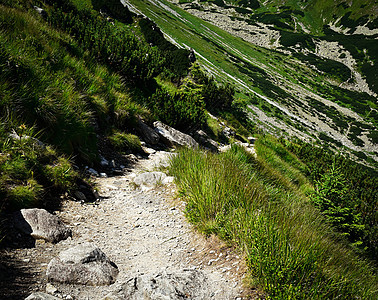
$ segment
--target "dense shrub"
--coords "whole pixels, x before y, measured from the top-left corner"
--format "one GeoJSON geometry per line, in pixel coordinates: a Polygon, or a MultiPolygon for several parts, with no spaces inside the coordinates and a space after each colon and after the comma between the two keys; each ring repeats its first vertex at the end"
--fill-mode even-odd
{"type": "Polygon", "coordinates": [[[315,50],[315,45],[313,41],[311,36],[306,34],[290,32],[288,31],[281,31],[280,43],[284,46],[287,47],[292,47],[298,44],[303,48],[306,48],[311,50],[315,50]]]}
{"type": "Polygon", "coordinates": [[[238,3],[239,5],[253,9],[257,9],[260,8],[260,4],[258,0],[240,0],[238,3]]]}
{"type": "Polygon", "coordinates": [[[311,53],[306,55],[299,53],[294,55],[303,61],[304,61],[314,66],[319,70],[323,72],[328,76],[336,78],[343,82],[346,81],[352,77],[351,71],[348,67],[341,63],[330,59],[321,58],[311,53]]]}
{"type": "Polygon", "coordinates": [[[200,92],[204,100],[207,109],[211,111],[218,111],[230,109],[234,98],[235,91],[233,86],[227,83],[223,85],[218,85],[213,77],[209,77],[197,66],[199,65],[194,65],[191,69],[191,73],[195,82],[200,85],[200,92]]]}
{"type": "Polygon", "coordinates": [[[133,19],[132,14],[128,8],[129,7],[122,5],[121,1],[115,0],[94,0],[92,1],[93,7],[94,9],[107,13],[111,16],[117,19],[123,23],[128,24],[132,23],[133,19]]]}
{"type": "Polygon", "coordinates": [[[164,58],[160,56],[159,52],[139,41],[132,33],[121,27],[115,27],[104,19],[95,15],[91,12],[85,10],[81,11],[69,10],[71,11],[65,11],[58,7],[49,15],[49,20],[52,25],[64,30],[77,40],[84,49],[89,49],[92,56],[96,59],[108,64],[115,70],[130,80],[146,82],[161,72],[164,61],[164,58]]]}
{"type": "Polygon", "coordinates": [[[315,182],[315,191],[311,198],[317,208],[326,216],[330,223],[334,225],[336,229],[344,234],[356,245],[361,245],[363,233],[365,226],[363,225],[361,212],[356,212],[357,203],[354,203],[355,197],[353,189],[346,180],[340,169],[333,164],[327,172],[321,176],[320,180],[315,182]]]}
{"type": "Polygon", "coordinates": [[[113,147],[118,150],[122,152],[127,152],[128,150],[135,151],[141,151],[141,143],[138,137],[132,134],[125,133],[125,132],[116,131],[112,134],[108,138],[113,147]]]}
{"type": "Polygon", "coordinates": [[[149,99],[149,106],[158,118],[169,125],[181,130],[188,132],[189,131],[201,128],[205,122],[205,105],[200,95],[187,91],[181,90],[176,92],[172,95],[162,88],[159,88],[149,99]]]}
{"type": "Polygon", "coordinates": [[[162,33],[155,23],[148,19],[144,18],[139,21],[139,25],[146,41],[152,45],[158,47],[166,58],[166,67],[172,71],[176,77],[181,77],[186,75],[188,71],[190,65],[189,56],[189,50],[185,49],[180,49],[165,39],[162,33]]]}

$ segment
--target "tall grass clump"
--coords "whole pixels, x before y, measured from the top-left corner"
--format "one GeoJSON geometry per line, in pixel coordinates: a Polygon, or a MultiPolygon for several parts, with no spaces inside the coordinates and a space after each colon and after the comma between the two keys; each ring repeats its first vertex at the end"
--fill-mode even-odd
{"type": "Polygon", "coordinates": [[[75,184],[79,174],[74,170],[70,161],[63,156],[57,154],[53,148],[43,143],[37,139],[38,135],[34,128],[30,128],[23,124],[16,126],[13,120],[9,120],[0,124],[0,210],[9,210],[39,206],[52,207],[56,192],[69,192],[75,189],[75,184]]]}
{"type": "Polygon", "coordinates": [[[183,150],[172,161],[170,170],[175,177],[182,194],[187,201],[186,214],[189,220],[204,234],[216,234],[239,247],[245,252],[250,274],[255,280],[255,284],[264,289],[271,299],[371,299],[376,296],[377,282],[371,266],[366,262],[359,259],[345,244],[342,238],[333,231],[322,216],[309,201],[305,194],[311,187],[300,171],[302,165],[293,155],[280,149],[281,153],[274,155],[274,139],[257,146],[258,151],[270,149],[273,153],[256,157],[252,156],[239,147],[232,147],[230,151],[219,155],[191,150],[183,150]]]}
{"type": "Polygon", "coordinates": [[[118,150],[122,152],[124,152],[128,150],[135,151],[141,151],[141,143],[138,137],[132,134],[127,133],[118,131],[114,131],[108,138],[113,147],[118,150]]]}

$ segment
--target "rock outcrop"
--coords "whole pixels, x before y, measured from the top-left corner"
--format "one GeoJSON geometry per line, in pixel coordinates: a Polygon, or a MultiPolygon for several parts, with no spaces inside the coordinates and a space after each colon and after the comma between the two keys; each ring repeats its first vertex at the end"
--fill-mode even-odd
{"type": "Polygon", "coordinates": [[[89,243],[85,243],[72,248],[71,248],[60,253],[58,258],[52,259],[48,266],[46,274],[49,281],[62,283],[88,285],[96,286],[103,285],[108,285],[114,283],[119,272],[117,266],[107,258],[107,256],[97,247],[93,244],[89,243]]]}
{"type": "Polygon", "coordinates": [[[36,239],[43,239],[52,243],[56,243],[67,238],[72,235],[71,229],[66,226],[57,216],[53,215],[45,210],[41,209],[34,208],[32,209],[22,209],[14,214],[14,223],[16,228],[17,228],[26,234],[29,234],[36,239]]]}
{"type": "Polygon", "coordinates": [[[219,151],[219,144],[208,136],[203,130],[198,130],[194,133],[194,137],[199,144],[204,147],[210,150],[210,151],[217,152],[219,151]]]}
{"type": "Polygon", "coordinates": [[[163,141],[169,146],[186,146],[192,148],[198,148],[198,144],[192,137],[177,130],[159,121],[155,121],[157,122],[154,122],[154,128],[157,133],[161,136],[163,141]]]}
{"type": "Polygon", "coordinates": [[[160,138],[159,134],[154,131],[154,129],[153,129],[143,122],[139,120],[137,128],[138,132],[141,134],[147,144],[154,145],[158,143],[160,139],[160,138]]]}

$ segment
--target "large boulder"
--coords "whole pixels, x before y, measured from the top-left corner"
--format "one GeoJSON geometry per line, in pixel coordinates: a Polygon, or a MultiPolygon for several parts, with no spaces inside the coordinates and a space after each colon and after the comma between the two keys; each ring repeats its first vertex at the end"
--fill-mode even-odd
{"type": "Polygon", "coordinates": [[[198,148],[198,144],[192,137],[177,130],[159,121],[155,121],[153,125],[156,132],[161,136],[163,141],[169,146],[186,146],[192,148],[198,148]]]}
{"type": "Polygon", "coordinates": [[[160,138],[159,134],[154,131],[154,129],[153,129],[146,124],[140,120],[139,119],[137,129],[144,139],[147,144],[153,145],[157,144],[159,142],[160,138]]]}
{"type": "Polygon", "coordinates": [[[92,286],[107,285],[114,283],[118,274],[118,267],[108,259],[106,255],[97,247],[91,243],[84,243],[64,251],[59,254],[59,257],[51,260],[47,268],[47,277],[50,282],[55,282],[73,284],[90,285],[92,286]]]}
{"type": "Polygon", "coordinates": [[[113,292],[105,297],[104,299],[125,299],[132,300],[147,299],[156,300],[161,299],[168,300],[189,299],[196,300],[211,299],[211,294],[207,279],[201,271],[193,270],[186,270],[173,273],[165,271],[155,274],[149,274],[137,276],[130,279],[125,283],[122,283],[117,292],[113,292]]]}
{"type": "Polygon", "coordinates": [[[15,227],[25,233],[30,235],[36,239],[43,239],[52,243],[56,243],[67,238],[72,235],[71,229],[66,226],[57,216],[53,215],[45,210],[41,209],[34,208],[32,209],[22,209],[14,214],[14,221],[15,227]]]}

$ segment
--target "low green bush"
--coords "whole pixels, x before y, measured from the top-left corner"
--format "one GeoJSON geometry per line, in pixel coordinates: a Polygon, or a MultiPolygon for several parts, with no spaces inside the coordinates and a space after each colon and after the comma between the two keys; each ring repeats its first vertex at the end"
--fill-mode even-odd
{"type": "Polygon", "coordinates": [[[331,150],[297,140],[294,142],[283,142],[287,149],[294,153],[303,161],[306,166],[305,174],[316,188],[315,193],[313,197],[318,204],[320,210],[335,227],[342,233],[347,236],[350,241],[355,244],[362,253],[376,260],[378,256],[378,229],[376,225],[378,221],[376,211],[378,196],[378,179],[376,170],[366,167],[355,162],[342,155],[333,153],[331,150]]]}
{"type": "Polygon", "coordinates": [[[38,139],[34,128],[30,128],[23,124],[15,127],[14,120],[8,120],[8,122],[0,123],[0,206],[0,210],[9,210],[18,209],[26,207],[38,207],[51,205],[54,197],[54,193],[69,192],[74,189],[78,174],[73,169],[71,162],[63,156],[59,156],[49,145],[43,144],[38,139]]]}
{"type": "Polygon", "coordinates": [[[234,100],[235,90],[233,86],[227,83],[223,85],[218,85],[214,78],[208,77],[199,66],[198,64],[194,64],[191,69],[191,74],[198,90],[202,97],[206,105],[206,107],[209,111],[218,112],[216,111],[229,110],[234,100]]]}
{"type": "Polygon", "coordinates": [[[175,77],[180,77],[184,76],[188,73],[188,69],[190,65],[189,56],[189,50],[185,49],[180,49],[165,39],[161,31],[155,23],[148,19],[143,18],[139,21],[139,25],[146,41],[152,45],[157,47],[161,50],[164,55],[166,59],[166,67],[173,73],[175,77]]]}
{"type": "Polygon", "coordinates": [[[8,189],[7,194],[7,199],[9,203],[9,208],[13,209],[30,208],[38,206],[38,201],[40,197],[43,190],[41,185],[39,185],[35,180],[29,179],[25,185],[17,185],[8,189]]]}
{"type": "Polygon", "coordinates": [[[201,95],[190,90],[179,90],[172,95],[163,88],[158,88],[156,92],[149,98],[148,105],[156,116],[161,120],[171,126],[180,130],[187,132],[201,128],[205,123],[206,119],[205,110],[205,105],[201,96],[201,95]]]}

